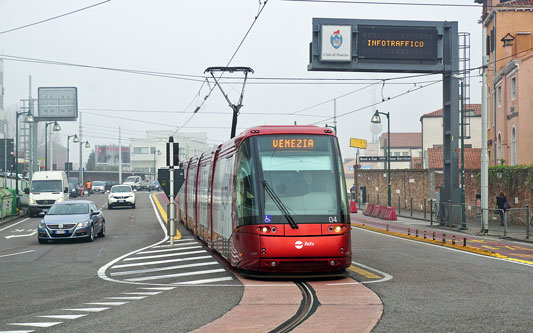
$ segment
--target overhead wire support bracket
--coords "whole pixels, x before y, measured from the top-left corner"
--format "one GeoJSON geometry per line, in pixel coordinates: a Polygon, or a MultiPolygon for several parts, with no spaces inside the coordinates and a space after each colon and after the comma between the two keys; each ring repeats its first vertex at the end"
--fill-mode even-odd
{"type": "Polygon", "coordinates": [[[205,73],[209,72],[225,98],[233,111],[233,117],[232,121],[231,134],[230,138],[236,137],[235,136],[236,129],[237,125],[237,118],[242,105],[245,87],[247,81],[248,73],[254,73],[253,69],[249,67],[209,67],[203,72],[205,73]],[[222,75],[222,73],[217,80],[214,74],[216,72],[227,72],[231,73],[238,72],[244,72],[244,79],[242,88],[240,96],[237,104],[232,103],[220,84],[219,81],[222,75]]]}

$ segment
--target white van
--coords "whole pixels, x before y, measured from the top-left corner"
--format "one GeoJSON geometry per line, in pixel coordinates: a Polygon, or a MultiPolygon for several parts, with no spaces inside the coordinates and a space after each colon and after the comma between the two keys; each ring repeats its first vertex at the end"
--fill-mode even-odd
{"type": "Polygon", "coordinates": [[[140,176],[130,176],[126,178],[126,179],[123,183],[123,185],[129,185],[135,190],[139,190],[141,187],[141,180],[142,180],[140,176]]]}
{"type": "Polygon", "coordinates": [[[69,186],[66,174],[64,171],[40,171],[34,173],[32,179],[30,188],[25,190],[29,195],[28,206],[30,217],[33,217],[47,210],[56,202],[62,202],[70,199],[69,186]]]}

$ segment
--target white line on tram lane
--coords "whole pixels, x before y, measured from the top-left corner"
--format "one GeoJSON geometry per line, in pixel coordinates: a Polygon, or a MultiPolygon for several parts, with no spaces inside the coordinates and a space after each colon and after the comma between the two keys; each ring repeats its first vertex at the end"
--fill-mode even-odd
{"type": "MultiPolygon", "coordinates": [[[[207,251],[205,250],[201,250],[199,251],[193,251],[176,253],[166,254],[148,256],[138,257],[127,258],[122,261],[125,261],[142,260],[159,258],[177,256],[182,256],[191,254],[202,253],[207,251]]],[[[196,248],[201,248],[201,246],[197,246],[196,248]]]]}
{"type": "Polygon", "coordinates": [[[77,315],[46,315],[36,316],[38,317],[56,319],[66,319],[71,320],[80,318],[85,316],[88,314],[81,314],[77,315]]]}
{"type": "Polygon", "coordinates": [[[182,265],[178,265],[158,268],[148,269],[139,270],[125,271],[110,273],[110,276],[118,276],[134,274],[150,273],[151,272],[170,270],[187,268],[204,266],[211,265],[215,265],[220,264],[216,261],[211,261],[209,262],[199,263],[182,265]]]}
{"type": "MultiPolygon", "coordinates": [[[[161,253],[168,252],[179,251],[185,249],[189,249],[201,247],[202,246],[195,246],[193,247],[177,247],[171,248],[161,249],[146,251],[139,252],[136,254],[146,254],[161,253]]],[[[198,243],[185,243],[188,245],[198,245],[198,243]]]]}
{"type": "Polygon", "coordinates": [[[173,283],[173,285],[194,285],[208,283],[226,281],[233,280],[233,278],[231,277],[222,277],[220,278],[214,278],[208,279],[198,280],[183,282],[173,283]]]}
{"type": "MultiPolygon", "coordinates": [[[[141,266],[154,265],[169,263],[188,261],[191,261],[205,259],[211,259],[212,257],[208,255],[209,256],[202,256],[186,258],[171,259],[165,260],[146,262],[128,264],[113,265],[110,269],[112,269],[141,266]]],[[[207,252],[205,251],[197,251],[200,252],[207,252]]]]}
{"type": "Polygon", "coordinates": [[[78,308],[66,309],[62,309],[62,310],[66,311],[70,311],[87,312],[98,312],[103,311],[109,309],[109,307],[94,307],[90,308],[78,308]]]}
{"type": "Polygon", "coordinates": [[[117,296],[115,297],[106,297],[106,299],[117,300],[140,300],[145,298],[149,296],[117,296]]]}
{"type": "Polygon", "coordinates": [[[199,275],[216,273],[225,272],[227,271],[224,269],[214,269],[212,270],[197,271],[182,273],[170,274],[166,275],[152,276],[142,277],[129,279],[125,279],[125,281],[137,282],[138,281],[145,281],[163,279],[181,277],[199,275]]]}
{"type": "Polygon", "coordinates": [[[105,305],[112,306],[116,306],[123,305],[128,303],[130,302],[93,302],[89,303],[85,303],[83,304],[92,305],[100,305],[107,306],[105,305]]]}
{"type": "Polygon", "coordinates": [[[163,292],[161,291],[157,291],[159,292],[125,292],[121,294],[128,295],[139,295],[150,296],[157,295],[163,292]]]}
{"type": "Polygon", "coordinates": [[[37,327],[44,328],[53,326],[63,323],[61,322],[33,322],[29,323],[10,323],[6,325],[23,326],[37,327]]]}

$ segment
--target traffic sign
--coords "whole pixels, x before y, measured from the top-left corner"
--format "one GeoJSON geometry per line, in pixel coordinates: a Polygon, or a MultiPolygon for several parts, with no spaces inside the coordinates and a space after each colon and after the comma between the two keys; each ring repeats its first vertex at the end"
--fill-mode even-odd
{"type": "Polygon", "coordinates": [[[77,88],[75,87],[38,87],[38,116],[33,118],[37,121],[53,120],[60,121],[76,121],[78,117],[77,88]]]}
{"type": "MultiPolygon", "coordinates": [[[[168,199],[170,195],[170,173],[168,168],[159,168],[158,171],[158,180],[165,193],[168,199]]],[[[184,182],[184,169],[173,169],[174,173],[174,196],[178,193],[181,187],[184,182]]]]}
{"type": "MultiPolygon", "coordinates": [[[[363,156],[359,157],[359,162],[386,162],[387,160],[387,156],[363,156]]],[[[407,162],[411,161],[411,156],[391,156],[390,159],[391,162],[407,162]]]]}
{"type": "Polygon", "coordinates": [[[367,140],[360,139],[354,138],[350,138],[350,147],[365,149],[366,149],[367,145],[367,140]]]}

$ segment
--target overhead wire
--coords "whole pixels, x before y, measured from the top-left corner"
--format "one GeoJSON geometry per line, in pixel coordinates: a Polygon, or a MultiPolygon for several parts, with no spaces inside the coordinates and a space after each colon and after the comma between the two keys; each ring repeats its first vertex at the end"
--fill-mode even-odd
{"type": "Polygon", "coordinates": [[[286,2],[298,2],[321,3],[325,3],[348,4],[355,4],[378,5],[390,5],[413,6],[423,6],[446,7],[466,7],[483,8],[483,5],[465,4],[456,4],[452,3],[448,4],[444,3],[430,3],[408,2],[401,2],[379,1],[370,1],[340,0],[280,0],[286,2]]]}

